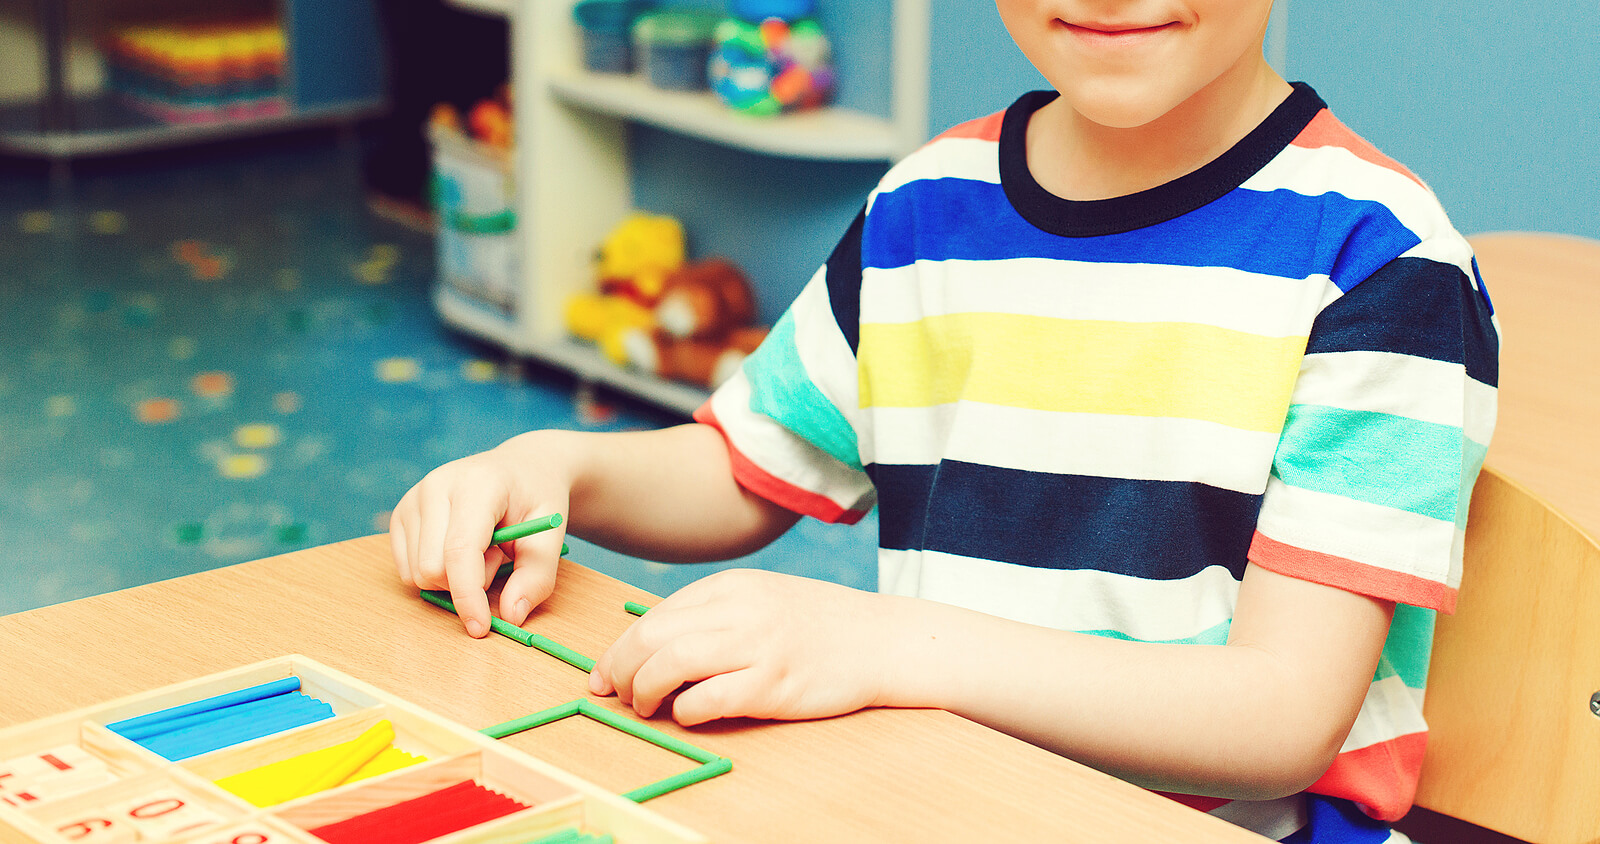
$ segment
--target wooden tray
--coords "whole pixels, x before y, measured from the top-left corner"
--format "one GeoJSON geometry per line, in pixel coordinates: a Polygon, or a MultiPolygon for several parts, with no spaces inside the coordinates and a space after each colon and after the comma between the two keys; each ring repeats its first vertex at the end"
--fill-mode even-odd
{"type": "Polygon", "coordinates": [[[529,806],[510,815],[432,840],[444,844],[523,844],[573,827],[593,835],[611,835],[618,844],[687,844],[708,839],[635,803],[478,732],[417,707],[304,656],[290,655],[56,716],[0,730],[0,761],[72,747],[105,764],[110,781],[21,799],[6,790],[5,770],[0,770],[0,842],[64,844],[74,842],[170,841],[185,844],[318,844],[320,840],[306,831],[470,779],[529,806]],[[104,727],[122,719],[297,675],[303,693],[330,704],[335,717],[173,762],[104,727]],[[261,808],[215,785],[214,780],[353,739],[383,718],[394,726],[394,746],[428,761],[261,808]]]}

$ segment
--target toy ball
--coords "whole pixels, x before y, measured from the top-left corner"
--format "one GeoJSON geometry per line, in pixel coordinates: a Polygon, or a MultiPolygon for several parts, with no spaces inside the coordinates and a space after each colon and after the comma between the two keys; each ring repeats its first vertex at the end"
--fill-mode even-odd
{"type": "Polygon", "coordinates": [[[708,66],[708,78],[713,91],[731,108],[755,115],[771,115],[786,111],[818,107],[826,102],[834,87],[835,77],[831,64],[831,49],[815,20],[803,19],[790,23],[774,16],[756,23],[736,18],[724,19],[715,30],[715,43],[708,66]]]}

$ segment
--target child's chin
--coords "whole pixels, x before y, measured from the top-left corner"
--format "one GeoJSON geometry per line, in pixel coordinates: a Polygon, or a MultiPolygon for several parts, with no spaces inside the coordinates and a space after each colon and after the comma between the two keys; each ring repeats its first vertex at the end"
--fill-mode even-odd
{"type": "Polygon", "coordinates": [[[1079,114],[1098,125],[1116,129],[1132,129],[1155,122],[1179,104],[1180,98],[1165,91],[1153,90],[1145,84],[1105,84],[1063,94],[1079,114]]]}

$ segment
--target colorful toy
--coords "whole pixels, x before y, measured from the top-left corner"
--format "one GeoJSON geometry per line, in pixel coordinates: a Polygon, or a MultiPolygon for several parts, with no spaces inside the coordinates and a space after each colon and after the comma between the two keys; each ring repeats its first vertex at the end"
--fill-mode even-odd
{"type": "Polygon", "coordinates": [[[679,340],[661,332],[632,331],[624,339],[630,365],[661,378],[692,383],[707,389],[714,389],[736,373],[744,361],[763,341],[768,330],[758,327],[744,327],[730,331],[722,340],[679,340]]]}
{"type": "Polygon", "coordinates": [[[568,300],[564,316],[568,329],[575,337],[595,343],[609,360],[620,366],[628,363],[623,339],[630,331],[654,327],[653,309],[663,289],[666,277],[684,263],[685,237],[681,223],[669,216],[635,213],[619,224],[603,242],[597,253],[596,272],[598,292],[579,293],[568,300]]]}
{"type": "Polygon", "coordinates": [[[664,292],[654,311],[655,329],[640,327],[627,331],[621,342],[629,365],[664,378],[689,382],[711,390],[730,377],[762,341],[768,330],[752,324],[756,313],[754,295],[744,274],[728,260],[717,258],[688,264],[668,278],[664,292]]]}
{"type": "Polygon", "coordinates": [[[582,293],[575,295],[568,300],[565,312],[566,325],[573,336],[596,344],[607,359],[620,366],[627,364],[627,355],[622,341],[631,330],[653,327],[654,319],[652,311],[629,297],[599,293],[582,293]]]}
{"type": "Polygon", "coordinates": [[[286,39],[281,23],[270,19],[220,20],[125,26],[112,30],[104,39],[109,87],[128,107],[171,123],[206,123],[231,119],[285,114],[288,106],[284,91],[286,39]]]}
{"type": "MultiPolygon", "coordinates": [[[[702,835],[666,820],[638,803],[732,770],[730,760],[584,698],[479,731],[451,721],[302,656],[287,656],[0,730],[0,839],[9,842],[89,842],[183,841],[195,844],[289,844],[293,842],[417,842],[450,836],[451,841],[545,841],[556,831],[573,834],[561,841],[706,842],[702,835]],[[498,739],[575,714],[687,758],[698,767],[618,795],[498,739]],[[308,725],[244,732],[231,729],[232,711],[292,696],[322,699],[331,716],[308,725]],[[178,764],[142,752],[125,733],[143,730],[183,732],[215,749],[178,764]]],[[[582,694],[583,675],[573,672],[574,694],[582,694]]]]}
{"type": "Polygon", "coordinates": [[[655,309],[656,323],[664,332],[677,339],[717,339],[731,329],[751,324],[756,314],[756,304],[748,280],[735,265],[725,259],[715,258],[688,265],[668,278],[663,294],[655,309]]]}
{"type": "Polygon", "coordinates": [[[479,100],[470,107],[465,118],[453,104],[446,102],[437,103],[430,111],[428,122],[434,133],[448,133],[478,141],[500,151],[508,152],[512,147],[514,141],[510,88],[501,84],[492,97],[479,100]]]}
{"type": "Polygon", "coordinates": [[[634,213],[619,224],[601,245],[597,269],[600,291],[606,294],[629,297],[646,307],[653,307],[661,294],[666,277],[683,265],[686,249],[686,240],[681,223],[670,216],[634,213]]]}
{"type": "Polygon", "coordinates": [[[769,17],[758,23],[731,17],[718,25],[708,71],[711,88],[728,107],[754,115],[768,116],[787,111],[819,107],[831,96],[835,83],[829,44],[817,22],[809,18],[788,21],[779,17],[769,17]]]}

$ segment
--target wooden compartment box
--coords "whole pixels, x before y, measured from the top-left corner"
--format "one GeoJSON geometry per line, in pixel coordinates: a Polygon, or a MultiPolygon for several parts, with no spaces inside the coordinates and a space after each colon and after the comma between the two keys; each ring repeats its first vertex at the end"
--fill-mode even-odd
{"type": "Polygon", "coordinates": [[[436,838],[438,844],[523,844],[570,828],[613,837],[618,844],[687,844],[707,839],[630,801],[483,734],[433,714],[303,656],[290,655],[0,731],[0,843],[90,844],[157,841],[190,844],[313,844],[322,840],[307,832],[468,780],[517,801],[527,808],[436,838]],[[107,728],[105,724],[289,677],[300,677],[301,692],[329,704],[334,717],[173,762],[107,728]],[[352,740],[383,719],[393,725],[393,747],[427,761],[260,807],[215,784],[216,780],[352,740]],[[19,760],[26,770],[8,771],[5,760],[19,760]]]}

